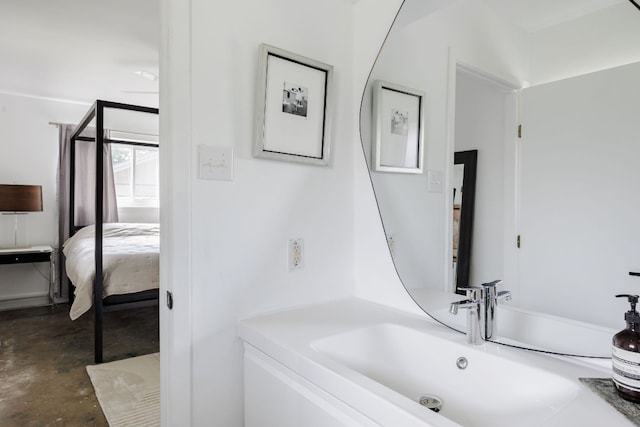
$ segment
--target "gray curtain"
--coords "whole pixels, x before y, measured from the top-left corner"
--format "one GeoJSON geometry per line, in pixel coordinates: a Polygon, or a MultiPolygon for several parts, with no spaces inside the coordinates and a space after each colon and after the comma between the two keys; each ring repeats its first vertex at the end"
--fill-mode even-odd
{"type": "MultiPolygon", "coordinates": [[[[76,125],[59,124],[59,153],[58,176],[58,230],[59,251],[58,256],[58,296],[64,298],[69,297],[69,285],[64,266],[64,258],[62,254],[62,245],[70,237],[69,222],[69,211],[70,203],[69,196],[70,174],[70,138],[76,125]]],[[[95,158],[96,142],[76,141],[75,154],[75,207],[74,212],[76,225],[89,225],[95,223],[95,191],[96,171],[95,158]]],[[[104,144],[104,205],[103,214],[105,223],[112,222],[118,222],[118,212],[110,144],[104,144]]],[[[95,137],[95,129],[87,128],[81,135],[89,137],[95,137]]]]}

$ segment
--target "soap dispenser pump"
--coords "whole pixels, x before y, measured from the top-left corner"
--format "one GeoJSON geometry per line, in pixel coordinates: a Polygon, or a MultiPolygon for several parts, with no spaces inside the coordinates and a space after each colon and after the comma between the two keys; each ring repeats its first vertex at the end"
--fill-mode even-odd
{"type": "Polygon", "coordinates": [[[613,382],[618,393],[623,399],[638,403],[640,403],[640,315],[636,310],[636,305],[639,299],[638,295],[621,294],[615,296],[619,298],[627,298],[632,308],[624,314],[627,325],[625,329],[614,335],[613,340],[612,356],[613,374],[613,382]]]}

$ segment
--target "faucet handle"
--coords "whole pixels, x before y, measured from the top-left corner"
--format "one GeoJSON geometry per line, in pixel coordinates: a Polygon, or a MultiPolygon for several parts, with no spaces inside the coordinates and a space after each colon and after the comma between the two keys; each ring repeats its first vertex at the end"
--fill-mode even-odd
{"type": "Polygon", "coordinates": [[[498,285],[502,283],[502,280],[494,280],[494,281],[482,284],[481,287],[485,289],[485,296],[490,299],[495,298],[497,293],[496,289],[498,285]]]}
{"type": "Polygon", "coordinates": [[[498,285],[499,285],[504,281],[500,279],[490,282],[486,283],[484,283],[480,286],[487,288],[494,288],[498,285]]]}
{"type": "Polygon", "coordinates": [[[464,287],[458,287],[458,291],[459,290],[465,291],[466,295],[467,298],[471,300],[482,300],[484,297],[484,293],[485,291],[483,287],[471,286],[468,286],[464,287]]]}
{"type": "Polygon", "coordinates": [[[499,291],[496,296],[496,299],[499,301],[504,301],[508,302],[512,300],[511,292],[509,291],[499,291]]]}

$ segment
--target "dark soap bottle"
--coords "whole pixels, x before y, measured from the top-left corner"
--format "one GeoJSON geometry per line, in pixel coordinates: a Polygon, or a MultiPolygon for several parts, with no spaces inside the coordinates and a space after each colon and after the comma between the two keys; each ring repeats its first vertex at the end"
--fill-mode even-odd
{"type": "Polygon", "coordinates": [[[638,403],[640,403],[640,315],[636,310],[636,305],[639,299],[638,295],[628,295],[624,294],[615,296],[627,298],[631,306],[631,310],[625,312],[626,328],[615,335],[612,341],[613,343],[612,354],[613,376],[612,377],[616,389],[618,393],[623,399],[638,403]]]}

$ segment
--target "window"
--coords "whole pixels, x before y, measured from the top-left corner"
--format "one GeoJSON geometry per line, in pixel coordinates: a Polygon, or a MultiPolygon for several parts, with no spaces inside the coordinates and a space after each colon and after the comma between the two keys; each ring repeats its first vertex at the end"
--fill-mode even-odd
{"type": "Polygon", "coordinates": [[[159,207],[159,152],[157,148],[149,147],[139,147],[120,144],[112,144],[111,149],[116,190],[117,199],[119,207],[159,207]]]}

